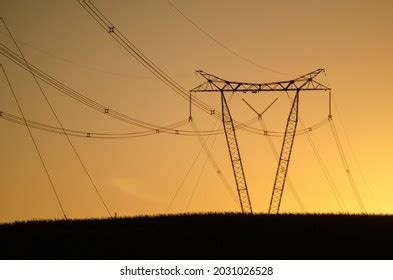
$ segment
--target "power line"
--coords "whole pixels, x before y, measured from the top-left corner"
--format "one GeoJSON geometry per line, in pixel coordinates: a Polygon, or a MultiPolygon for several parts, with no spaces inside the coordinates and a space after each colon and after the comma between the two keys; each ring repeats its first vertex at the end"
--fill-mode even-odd
{"type": "MultiPolygon", "coordinates": [[[[236,204],[237,202],[235,195],[232,190],[228,182],[225,177],[222,173],[217,163],[212,155],[210,151],[211,150],[216,139],[216,135],[215,135],[212,146],[210,148],[207,148],[207,144],[208,140],[211,135],[209,135],[205,141],[201,136],[198,136],[198,139],[201,145],[201,147],[197,155],[193,161],[175,192],[169,204],[166,209],[165,213],[167,214],[175,199],[184,185],[185,182],[196,162],[200,156],[203,150],[206,154],[206,159],[203,165],[203,170],[205,166],[208,159],[212,165],[216,172],[219,178],[222,182],[236,204]]],[[[189,200],[186,208],[188,209],[190,203],[194,194],[200,178],[202,174],[202,171],[195,185],[191,196],[189,200]]],[[[194,130],[198,131],[196,126],[191,120],[189,122],[194,130]]],[[[219,120],[216,120],[212,128],[213,130],[217,125],[219,120]]]]}
{"type": "MultiPolygon", "coordinates": [[[[207,154],[201,170],[198,177],[193,189],[191,195],[189,199],[186,207],[186,211],[184,212],[187,212],[194,196],[196,192],[196,190],[198,186],[202,175],[205,169],[207,161],[209,160],[209,156],[207,154]]],[[[210,150],[213,148],[215,141],[217,137],[217,135],[214,135],[214,136],[210,149],[208,148],[210,150]]],[[[208,138],[205,142],[205,145],[207,145],[208,138]]],[[[217,119],[216,124],[218,121],[217,119]]],[[[201,148],[203,148],[202,146],[201,148]]]]}
{"type": "Polygon", "coordinates": [[[8,84],[9,87],[13,95],[15,101],[18,107],[19,111],[22,116],[25,125],[28,131],[30,137],[32,141],[39,158],[49,182],[51,186],[51,188],[56,198],[56,200],[65,219],[67,219],[67,216],[64,208],[57,192],[54,184],[50,175],[47,167],[42,156],[35,139],[33,135],[29,126],[28,125],[23,111],[16,95],[8,77],[4,68],[2,64],[0,64],[0,68],[1,67],[8,84]]]}
{"type": "MultiPolygon", "coordinates": [[[[59,127],[27,119],[26,120],[28,126],[32,128],[52,133],[60,134],[64,134],[64,131],[70,136],[97,139],[117,139],[141,137],[160,134],[162,130],[173,129],[177,135],[186,136],[196,136],[198,135],[205,136],[222,134],[222,131],[217,130],[205,131],[194,131],[194,133],[184,133],[184,130],[178,129],[189,121],[186,119],[158,129],[153,129],[141,131],[115,133],[99,132],[95,132],[87,130],[80,130],[63,128],[65,129],[63,130],[59,127]]],[[[3,111],[1,111],[0,118],[7,121],[20,125],[25,125],[23,118],[3,111]]],[[[306,130],[314,131],[326,124],[328,121],[326,120],[308,128],[297,132],[297,135],[301,135],[306,133],[306,130]]],[[[281,137],[281,132],[279,132],[264,130],[262,135],[268,137],[281,137]]]]}
{"type": "Polygon", "coordinates": [[[165,213],[169,213],[168,212],[177,196],[184,184],[191,171],[200,155],[203,149],[203,147],[201,147],[195,158],[187,171],[180,184],[176,190],[165,211],[165,213]]]}
{"type": "MultiPolygon", "coordinates": [[[[350,169],[339,138],[334,122],[333,118],[331,114],[331,100],[334,104],[343,128],[345,137],[346,137],[348,143],[356,162],[357,162],[359,170],[361,173],[371,196],[373,198],[371,191],[368,186],[356,157],[354,153],[343,123],[336,103],[330,92],[329,95],[329,122],[331,130],[333,135],[344,167],[351,186],[354,192],[356,198],[361,209],[365,214],[366,210],[364,205],[359,193],[350,169]]],[[[330,84],[328,77],[325,71],[325,75],[328,85],[330,84]]]]}
{"type": "MultiPolygon", "coordinates": [[[[80,137],[92,138],[105,139],[112,139],[131,138],[138,137],[147,136],[160,133],[154,130],[133,132],[114,133],[91,132],[87,131],[73,130],[64,128],[63,132],[63,130],[59,127],[49,125],[27,119],[26,118],[27,125],[30,127],[41,130],[53,133],[64,134],[65,131],[69,136],[80,137]]],[[[22,118],[2,111],[1,112],[0,118],[13,123],[21,125],[24,125],[24,122],[22,118]]],[[[176,128],[181,126],[188,122],[188,120],[184,120],[168,126],[168,128],[176,128]]]]}
{"type": "MultiPolygon", "coordinates": [[[[226,189],[231,196],[233,200],[237,205],[242,207],[242,206],[238,201],[232,187],[230,185],[227,180],[223,174],[216,161],[212,155],[210,150],[208,149],[206,145],[202,145],[203,141],[203,138],[199,135],[198,134],[198,139],[201,144],[204,148],[204,150],[212,165],[223,184],[226,189]]],[[[198,132],[198,128],[194,122],[190,122],[192,127],[194,131],[198,132]]],[[[231,95],[227,103],[231,103],[233,96],[234,95],[231,95]]],[[[215,140],[216,139],[214,139],[213,144],[215,140]]],[[[215,121],[218,122],[219,120],[215,121]]]]}
{"type": "Polygon", "coordinates": [[[36,84],[50,108],[53,115],[57,121],[73,151],[75,154],[82,167],[93,187],[109,216],[112,217],[107,205],[104,200],[96,185],[81,158],[78,152],[73,144],[71,140],[65,131],[63,126],[53,107],[50,102],[41,86],[29,65],[20,48],[9,29],[3,18],[1,18],[2,21],[19,52],[21,56],[24,61],[25,65],[29,68],[29,72],[30,72],[36,84]]]}
{"type": "MultiPolygon", "coordinates": [[[[102,73],[109,75],[116,76],[122,78],[128,79],[130,77],[116,73],[115,73],[100,69],[95,67],[82,64],[76,62],[71,60],[52,53],[52,52],[37,47],[32,45],[32,44],[26,42],[18,39],[15,39],[16,41],[37,51],[48,56],[64,62],[68,64],[74,65],[87,70],[102,73]]],[[[141,76],[133,74],[132,75],[131,73],[132,77],[139,78],[149,79],[153,77],[149,76],[141,76]]],[[[1,34],[5,36],[10,37],[10,36],[0,31],[0,35],[1,34]]]]}
{"type": "MultiPolygon", "coordinates": [[[[201,149],[205,149],[204,150],[206,154],[206,158],[204,162],[200,173],[194,186],[193,190],[186,207],[186,212],[187,212],[195,193],[201,177],[205,168],[207,162],[209,159],[211,163],[215,169],[215,170],[224,184],[224,185],[229,192],[236,203],[236,200],[235,195],[232,190],[231,192],[232,189],[224,176],[218,166],[211,153],[211,151],[215,143],[217,136],[217,134],[215,134],[210,149],[207,147],[207,143],[209,136],[204,142],[203,139],[199,138],[201,145],[201,149]],[[202,146],[202,142],[203,140],[203,144],[202,146]]],[[[193,122],[192,126],[195,131],[199,130],[193,122]]],[[[220,121],[217,119],[213,127],[213,130],[217,123],[220,121]]],[[[190,109],[190,121],[192,122],[191,111],[190,109]]],[[[229,102],[233,101],[232,100],[233,95],[231,95],[229,102]]]]}
{"type": "MultiPolygon", "coordinates": [[[[347,210],[347,208],[331,176],[316,146],[309,133],[306,133],[306,137],[311,147],[325,177],[332,191],[340,209],[343,210],[347,210]]],[[[304,124],[301,121],[302,125],[304,124]]]]}
{"type": "MultiPolygon", "coordinates": [[[[210,150],[206,147],[205,143],[201,135],[197,135],[199,141],[205,152],[211,164],[215,170],[219,178],[235,203],[238,205],[238,201],[234,192],[232,188],[225,177],[217,162],[212,155],[210,150]]],[[[190,122],[193,129],[197,132],[198,132],[198,128],[194,122],[190,122]]]]}
{"type": "MultiPolygon", "coordinates": [[[[341,210],[345,209],[346,210],[347,208],[330,174],[315,144],[309,134],[309,132],[313,131],[313,130],[309,128],[306,132],[306,137],[318,162],[319,165],[328,183],[330,188],[332,191],[338,205],[341,210]]],[[[300,125],[304,128],[305,126],[303,122],[299,117],[300,125]]],[[[290,97],[288,93],[287,94],[288,99],[291,103],[292,102],[290,97]]]]}
{"type": "MultiPolygon", "coordinates": [[[[100,10],[89,0],[78,0],[81,6],[86,10],[105,32],[106,32],[135,59],[166,85],[188,102],[189,100],[189,92],[167,74],[152,61],[139,49],[123,34],[116,28],[108,18],[104,16],[100,10]]],[[[192,104],[203,111],[219,119],[223,116],[222,115],[198,98],[194,97],[192,100],[192,104]]],[[[240,124],[234,119],[235,126],[244,125],[246,131],[251,129],[244,124],[240,124]]]]}
{"type": "MultiPolygon", "coordinates": [[[[153,131],[145,133],[134,132],[124,133],[105,133],[89,132],[64,129],[68,135],[72,136],[92,138],[107,139],[132,138],[152,135],[157,133],[153,131]]],[[[42,124],[37,122],[31,121],[26,119],[26,124],[30,127],[39,129],[60,134],[64,133],[57,127],[42,124]]],[[[24,124],[21,120],[21,118],[7,113],[2,111],[0,114],[0,118],[19,124],[24,124]]],[[[293,195],[299,206],[304,212],[306,211],[292,184],[288,180],[288,184],[293,195]]],[[[268,133],[265,134],[270,145],[272,141],[268,133]]],[[[267,131],[266,124],[261,124],[263,130],[267,131]]],[[[184,120],[181,124],[188,122],[188,120],[184,120]]],[[[219,134],[213,134],[217,136],[219,134]]],[[[264,120],[259,120],[262,122],[264,120]]],[[[275,150],[273,152],[277,153],[275,150]]],[[[174,126],[178,124],[174,124],[174,126]]]]}
{"type": "Polygon", "coordinates": [[[208,38],[227,51],[233,55],[248,63],[253,65],[259,68],[275,73],[288,76],[297,76],[294,74],[292,74],[279,71],[261,65],[247,58],[239,53],[232,50],[232,49],[225,45],[214,37],[209,33],[203,29],[197,24],[188,16],[183,12],[169,0],[167,0],[167,3],[175,10],[185,19],[191,24],[208,38]]]}
{"type": "Polygon", "coordinates": [[[190,197],[187,203],[186,210],[185,212],[188,212],[188,210],[194,196],[199,183],[202,175],[204,171],[206,164],[208,160],[208,159],[207,155],[206,157],[203,164],[201,171],[199,174],[199,175],[193,189],[190,197]]]}
{"type": "MultiPolygon", "coordinates": [[[[62,83],[53,77],[39,69],[39,68],[29,63],[30,68],[39,79],[58,90],[60,92],[90,108],[118,120],[138,127],[147,129],[145,132],[154,130],[165,133],[191,136],[195,135],[195,131],[179,130],[146,122],[117,111],[110,107],[100,103],[82,94],[62,83]]],[[[236,123],[235,128],[244,130],[251,133],[263,135],[268,134],[274,137],[282,137],[285,132],[269,131],[267,132],[249,125],[257,121],[257,117],[256,117],[245,122],[238,122],[234,120],[236,123]]],[[[22,58],[21,58],[4,45],[0,43],[0,53],[23,69],[29,71],[22,58]]],[[[217,133],[224,133],[223,129],[219,129],[212,131],[199,131],[198,133],[205,136],[217,133]]],[[[328,122],[326,119],[307,129],[315,129],[322,126],[328,122]]],[[[219,115],[214,109],[209,113],[216,116],[219,115]]],[[[306,130],[298,130],[297,133],[302,134],[306,132],[306,130]]],[[[195,97],[191,100],[194,101],[195,97]]],[[[189,101],[189,96],[187,98],[189,101]]]]}
{"type": "Polygon", "coordinates": [[[339,118],[340,123],[343,130],[344,134],[345,137],[351,152],[356,164],[362,178],[365,186],[369,193],[372,199],[375,200],[374,196],[367,179],[366,178],[360,165],[356,155],[353,148],[344,124],[343,120],[341,116],[340,111],[334,97],[332,100],[339,118]]]}
{"type": "MultiPolygon", "coordinates": [[[[33,65],[29,64],[30,67],[34,72],[36,76],[48,84],[55,88],[61,92],[83,104],[95,110],[105,114],[113,117],[122,119],[124,121],[143,128],[154,129],[162,129],[163,126],[156,125],[145,122],[126,115],[122,113],[118,112],[112,108],[108,106],[103,105],[93,100],[74,90],[63,84],[59,81],[45,73],[38,68],[33,65]]],[[[28,68],[21,58],[17,57],[14,53],[5,46],[1,45],[0,49],[1,53],[14,62],[19,66],[28,71],[28,68]]],[[[169,131],[174,134],[176,132],[173,130],[169,131]]]]}
{"type": "MultiPolygon", "coordinates": [[[[160,80],[171,89],[184,99],[188,100],[188,91],[185,89],[175,81],[159,67],[153,62],[125,36],[113,25],[91,1],[82,0],[78,0],[81,6],[86,10],[105,32],[106,32],[135,59],[140,63],[150,72],[160,80]]],[[[195,106],[209,113],[213,109],[202,101],[196,98],[194,98],[193,102],[195,106]]]]}
{"type": "MultiPolygon", "coordinates": [[[[177,130],[176,132],[175,129],[165,129],[165,126],[156,125],[145,122],[116,111],[108,106],[103,105],[70,88],[59,81],[40,70],[40,69],[29,63],[30,69],[32,69],[35,75],[40,79],[51,86],[55,88],[62,93],[87,106],[106,115],[139,127],[148,129],[153,130],[160,130],[160,132],[164,132],[168,133],[177,134],[177,130]]],[[[24,62],[22,58],[18,57],[10,50],[1,44],[0,49],[1,53],[10,59],[24,70],[29,71],[27,66],[24,62]]]]}
{"type": "MultiPolygon", "coordinates": [[[[349,137],[345,127],[344,124],[343,119],[341,116],[341,114],[334,96],[331,96],[331,100],[332,100],[337,113],[339,118],[340,123],[343,129],[345,138],[346,138],[348,145],[351,151],[353,157],[360,173],[366,187],[372,199],[375,200],[374,196],[369,184],[364,175],[362,168],[361,168],[358,160],[353,148],[349,137]]],[[[329,80],[325,72],[326,79],[329,86],[329,80]]]]}
{"type": "MultiPolygon", "coordinates": [[[[180,184],[176,190],[166,209],[165,213],[168,213],[169,210],[177,196],[184,184],[191,171],[195,164],[202,152],[205,146],[210,135],[209,135],[207,139],[202,144],[200,149],[185,175],[182,180],[180,184]]],[[[218,119],[213,126],[212,129],[214,129],[218,122],[218,119]]]]}
{"type": "Polygon", "coordinates": [[[356,185],[350,169],[340,140],[332,117],[330,115],[329,122],[334,139],[339,152],[342,163],[348,178],[356,199],[362,212],[366,214],[366,209],[359,193],[358,189],[356,185]]]}

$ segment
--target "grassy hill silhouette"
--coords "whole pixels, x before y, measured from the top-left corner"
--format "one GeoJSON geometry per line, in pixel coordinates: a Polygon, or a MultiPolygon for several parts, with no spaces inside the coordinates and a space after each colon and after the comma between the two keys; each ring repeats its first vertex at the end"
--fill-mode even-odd
{"type": "Polygon", "coordinates": [[[6,259],[207,259],[367,259],[393,258],[393,216],[371,215],[295,215],[291,214],[275,215],[249,215],[228,213],[230,214],[194,214],[108,219],[41,221],[21,222],[0,225],[1,258],[6,259]]]}

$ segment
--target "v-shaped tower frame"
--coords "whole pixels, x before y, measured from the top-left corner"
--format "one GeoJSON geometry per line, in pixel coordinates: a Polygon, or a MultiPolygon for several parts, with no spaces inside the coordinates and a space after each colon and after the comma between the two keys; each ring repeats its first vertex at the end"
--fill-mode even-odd
{"type": "Polygon", "coordinates": [[[279,160],[268,212],[276,215],[279,211],[293,146],[298,121],[299,95],[300,91],[330,91],[330,88],[314,80],[325,69],[318,69],[314,71],[291,80],[263,83],[252,83],[228,81],[200,70],[196,72],[207,80],[189,92],[217,92],[221,94],[222,114],[222,119],[234,175],[242,212],[245,213],[252,213],[252,207],[247,185],[234,124],[224,93],[227,92],[251,93],[255,94],[261,92],[271,91],[286,92],[296,92],[294,97],[288,118],[279,160]]]}

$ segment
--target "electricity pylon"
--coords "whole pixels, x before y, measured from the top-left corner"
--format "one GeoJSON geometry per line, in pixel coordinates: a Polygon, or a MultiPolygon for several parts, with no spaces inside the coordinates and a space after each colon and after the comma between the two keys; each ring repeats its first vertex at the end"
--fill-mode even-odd
{"type": "Polygon", "coordinates": [[[268,91],[287,92],[295,92],[295,95],[288,118],[279,160],[268,212],[271,214],[278,214],[283,193],[294,141],[298,119],[299,97],[300,91],[329,91],[330,88],[314,80],[325,69],[318,69],[314,71],[291,80],[263,83],[251,83],[228,81],[208,73],[201,71],[196,71],[207,81],[189,91],[192,92],[218,92],[221,94],[222,112],[222,119],[233,169],[235,179],[242,212],[252,213],[252,208],[243,167],[240,155],[240,152],[233,122],[224,94],[226,92],[256,93],[268,91]]]}

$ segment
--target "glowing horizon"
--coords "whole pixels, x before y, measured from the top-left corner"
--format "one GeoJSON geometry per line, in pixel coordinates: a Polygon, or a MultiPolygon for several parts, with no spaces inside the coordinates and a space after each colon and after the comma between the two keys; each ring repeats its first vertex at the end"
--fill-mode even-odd
{"type": "MultiPolygon", "coordinates": [[[[220,43],[237,53],[232,53],[209,38],[184,18],[165,1],[136,1],[111,3],[98,0],[94,2],[125,36],[159,67],[188,91],[204,81],[194,73],[200,69],[229,80],[260,83],[293,79],[293,73],[298,76],[320,68],[326,68],[326,77],[322,74],[317,80],[333,89],[332,114],[356,185],[369,213],[393,213],[389,199],[393,177],[389,172],[392,136],[387,126],[392,117],[388,84],[392,71],[391,67],[393,38],[388,35],[393,23],[390,16],[393,6],[390,1],[371,2],[339,1],[322,2],[274,3],[267,1],[228,2],[223,9],[220,1],[170,1],[220,43]],[[261,67],[249,63],[235,54],[240,54],[261,67]]],[[[188,119],[188,101],[181,98],[150,73],[100,28],[76,1],[54,3],[42,0],[33,2],[24,1],[3,1],[0,5],[1,15],[6,21],[28,61],[71,88],[108,107],[143,121],[162,126],[188,119]]],[[[168,213],[220,211],[240,211],[238,203],[234,201],[204,153],[197,138],[173,134],[157,133],[145,137],[107,140],[90,137],[70,137],[112,213],[122,216],[164,213],[180,185],[180,189],[168,213]]],[[[0,222],[42,218],[62,218],[57,203],[25,127],[0,119],[0,130],[2,135],[0,169],[0,222]]],[[[309,133],[347,208],[341,210],[305,134],[296,136],[289,172],[289,177],[308,212],[360,212],[329,127],[326,123],[309,133]]],[[[64,136],[31,128],[69,218],[106,216],[105,209],[64,136]]],[[[236,130],[253,208],[256,213],[266,212],[269,204],[277,163],[263,135],[236,130]]],[[[133,132],[141,129],[101,114],[79,103],[40,81],[43,88],[65,128],[81,131],[113,133],[133,132]]],[[[2,55],[0,60],[19,99],[27,119],[54,126],[58,125],[30,74],[2,55]]],[[[242,96],[260,112],[279,97],[277,101],[263,116],[270,131],[284,131],[290,103],[286,95],[269,92],[242,96]]],[[[326,119],[328,114],[328,94],[319,92],[300,95],[299,115],[306,129],[326,119]]],[[[220,170],[237,196],[224,134],[208,137],[207,143],[220,170]]],[[[0,83],[0,111],[19,116],[19,112],[5,78],[1,72],[0,83]]],[[[241,123],[257,117],[242,101],[240,96],[227,94],[233,117],[241,123]]],[[[221,129],[223,125],[209,114],[192,106],[193,120],[199,130],[221,129]]],[[[287,185],[280,212],[300,212],[299,207],[287,185]]],[[[196,97],[218,111],[221,107],[219,95],[212,93],[194,93],[196,97]]],[[[18,53],[5,28],[0,28],[1,43],[18,53]]],[[[282,137],[272,137],[276,149],[280,152],[282,137]]],[[[193,130],[186,121],[179,129],[193,130]]],[[[261,131],[259,123],[255,122],[251,125],[261,131]]],[[[305,129],[300,122],[297,130],[305,129]]]]}

